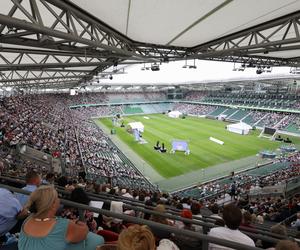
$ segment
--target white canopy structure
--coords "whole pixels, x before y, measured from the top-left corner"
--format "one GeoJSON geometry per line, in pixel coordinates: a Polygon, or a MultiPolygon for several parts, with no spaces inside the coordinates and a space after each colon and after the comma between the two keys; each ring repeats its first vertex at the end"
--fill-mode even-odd
{"type": "MultiPolygon", "coordinates": [[[[162,63],[200,59],[240,63],[243,69],[257,67],[261,72],[264,67],[283,66],[298,67],[300,59],[300,33],[300,0],[254,0],[250,1],[216,0],[191,0],[187,1],[177,0],[113,0],[12,0],[10,1],[1,1],[0,18],[1,51],[0,64],[0,87],[32,88],[33,87],[55,89],[83,88],[100,84],[99,79],[113,79],[113,75],[124,74],[124,66],[139,64],[145,69],[157,71],[162,63]]],[[[194,70],[196,65],[190,65],[194,70]]]]}
{"type": "Polygon", "coordinates": [[[232,124],[228,125],[227,128],[228,131],[236,133],[243,135],[245,135],[249,133],[249,132],[252,128],[251,126],[245,123],[241,122],[240,123],[232,124]]]}
{"type": "Polygon", "coordinates": [[[140,132],[144,132],[144,125],[140,122],[130,122],[132,123],[128,123],[128,125],[132,130],[136,129],[140,132]]]}
{"type": "Polygon", "coordinates": [[[168,113],[168,116],[171,118],[179,118],[181,114],[182,115],[183,114],[179,111],[172,111],[168,113]]]}

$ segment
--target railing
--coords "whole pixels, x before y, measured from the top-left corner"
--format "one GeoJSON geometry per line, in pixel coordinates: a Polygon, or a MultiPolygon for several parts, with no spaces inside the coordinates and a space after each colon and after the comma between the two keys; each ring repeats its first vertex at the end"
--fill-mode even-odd
{"type": "MultiPolygon", "coordinates": [[[[73,127],[76,140],[78,148],[80,155],[82,165],[83,169],[84,167],[85,173],[87,173],[84,160],[82,153],[81,147],[80,145],[78,132],[72,124],[72,127],[73,127]]],[[[73,125],[74,123],[73,117],[70,110],[71,121],[72,119],[72,123],[73,125]]]]}
{"type": "MultiPolygon", "coordinates": [[[[87,210],[107,216],[117,218],[131,223],[148,225],[151,228],[155,230],[161,230],[166,231],[170,233],[178,234],[196,239],[202,241],[202,249],[207,250],[208,248],[208,244],[211,243],[240,250],[255,250],[263,248],[258,248],[227,240],[218,238],[197,232],[181,229],[147,220],[122,214],[111,212],[107,210],[101,209],[96,208],[81,204],[69,201],[70,200],[61,199],[61,203],[64,205],[71,206],[79,209],[80,210],[87,210]]],[[[258,239],[264,240],[275,243],[279,240],[265,236],[253,233],[247,233],[248,235],[258,239]]],[[[31,193],[25,190],[1,184],[0,183],[0,187],[5,188],[11,191],[28,195],[31,193]]],[[[185,219],[177,216],[171,216],[171,218],[185,222],[195,224],[199,224],[194,220],[185,219]]],[[[161,214],[152,210],[153,213],[157,213],[162,216],[166,216],[168,214],[161,214]]],[[[199,225],[206,225],[206,223],[202,223],[199,225]]]]}

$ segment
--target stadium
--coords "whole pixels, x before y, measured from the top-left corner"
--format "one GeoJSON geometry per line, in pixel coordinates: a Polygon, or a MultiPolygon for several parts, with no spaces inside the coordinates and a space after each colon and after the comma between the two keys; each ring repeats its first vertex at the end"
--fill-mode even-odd
{"type": "Polygon", "coordinates": [[[254,1],[222,0],[218,1],[198,0],[185,1],[173,0],[152,1],[138,0],[9,0],[1,6],[0,17],[0,250],[96,249],[100,250],[117,249],[168,249],[172,250],[221,249],[300,249],[300,67],[300,0],[268,0],[254,1]]]}

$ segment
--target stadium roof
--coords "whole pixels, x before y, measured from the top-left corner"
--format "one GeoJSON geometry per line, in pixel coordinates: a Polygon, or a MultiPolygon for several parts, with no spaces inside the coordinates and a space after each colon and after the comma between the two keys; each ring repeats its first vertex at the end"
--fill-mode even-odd
{"type": "Polygon", "coordinates": [[[8,0],[1,4],[0,15],[0,41],[1,45],[0,56],[0,84],[8,86],[61,86],[75,86],[79,83],[88,81],[96,74],[114,65],[117,73],[117,65],[141,63],[145,62],[154,63],[166,62],[175,60],[196,59],[239,62],[254,65],[299,66],[300,58],[300,37],[299,33],[300,21],[300,0],[253,0],[249,1],[235,0],[191,0],[187,1],[177,0],[19,0],[8,0]]]}

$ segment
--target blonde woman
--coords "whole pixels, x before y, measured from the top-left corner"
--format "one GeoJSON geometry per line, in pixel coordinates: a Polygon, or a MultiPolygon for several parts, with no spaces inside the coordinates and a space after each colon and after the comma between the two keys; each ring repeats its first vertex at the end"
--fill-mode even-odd
{"type": "Polygon", "coordinates": [[[134,225],[129,227],[129,228],[122,231],[118,239],[117,250],[155,250],[156,248],[155,241],[155,237],[147,226],[134,225]]]}
{"type": "Polygon", "coordinates": [[[55,215],[60,205],[60,201],[57,192],[53,186],[42,186],[37,189],[31,194],[25,207],[34,212],[24,223],[21,230],[19,242],[18,244],[19,250],[58,250],[91,249],[95,250],[97,246],[101,245],[105,242],[102,237],[92,233],[88,233],[88,228],[84,222],[74,222],[67,219],[56,217],[55,215]]]}
{"type": "Polygon", "coordinates": [[[117,250],[179,250],[179,248],[171,241],[167,239],[164,239],[159,242],[159,245],[156,249],[155,238],[151,231],[147,226],[143,225],[134,225],[122,231],[119,237],[117,245],[117,250]]]}

